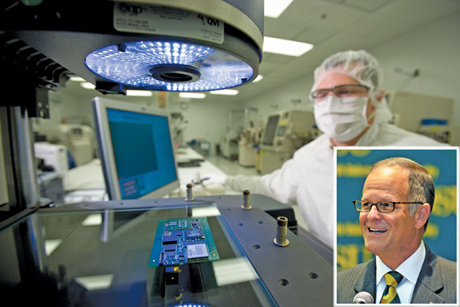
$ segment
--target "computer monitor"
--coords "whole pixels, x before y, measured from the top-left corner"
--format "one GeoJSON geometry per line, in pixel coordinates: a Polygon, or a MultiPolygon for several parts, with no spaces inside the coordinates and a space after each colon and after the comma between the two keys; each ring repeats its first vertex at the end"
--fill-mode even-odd
{"type": "Polygon", "coordinates": [[[179,187],[179,182],[173,144],[171,136],[168,112],[158,109],[137,104],[117,101],[97,96],[93,101],[97,136],[101,161],[108,194],[110,200],[154,198],[163,197],[179,187]]]}
{"type": "Polygon", "coordinates": [[[278,126],[279,119],[280,115],[278,113],[277,115],[273,115],[269,116],[266,126],[264,130],[262,141],[262,145],[271,146],[275,145],[274,144],[274,140],[277,126],[278,126]]]}

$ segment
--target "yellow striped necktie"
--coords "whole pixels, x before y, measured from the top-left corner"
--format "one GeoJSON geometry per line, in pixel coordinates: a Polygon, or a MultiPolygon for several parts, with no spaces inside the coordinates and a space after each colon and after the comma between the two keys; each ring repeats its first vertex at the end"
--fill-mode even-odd
{"type": "Polygon", "coordinates": [[[396,286],[400,283],[403,277],[401,274],[395,271],[392,271],[385,274],[384,277],[387,285],[383,293],[383,295],[381,301],[382,304],[396,304],[400,303],[400,300],[396,290],[396,286]]]}

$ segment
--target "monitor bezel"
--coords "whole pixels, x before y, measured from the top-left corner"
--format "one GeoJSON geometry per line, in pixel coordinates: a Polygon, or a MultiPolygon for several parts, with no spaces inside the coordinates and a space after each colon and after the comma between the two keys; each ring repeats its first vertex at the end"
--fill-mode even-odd
{"type": "Polygon", "coordinates": [[[269,147],[271,148],[276,146],[275,141],[277,135],[279,124],[280,126],[281,114],[279,113],[275,113],[269,115],[267,120],[265,124],[265,126],[261,140],[261,146],[265,147],[269,147]],[[274,128],[272,131],[268,129],[272,118],[276,118],[276,125],[275,123],[274,128]],[[268,131],[269,132],[273,132],[273,134],[270,140],[268,140],[267,140],[266,140],[268,131]],[[269,144],[268,145],[268,141],[271,143],[269,144]]]}
{"type": "Polygon", "coordinates": [[[173,154],[173,158],[175,166],[176,180],[173,181],[139,198],[139,199],[162,198],[180,187],[180,182],[178,172],[178,165],[176,159],[176,154],[171,132],[170,112],[156,108],[139,104],[119,101],[102,97],[96,97],[92,99],[95,118],[96,135],[102,168],[108,196],[110,200],[124,200],[121,195],[121,191],[118,179],[118,174],[116,166],[112,140],[107,112],[108,109],[113,109],[165,117],[167,118],[170,142],[173,154]]]}

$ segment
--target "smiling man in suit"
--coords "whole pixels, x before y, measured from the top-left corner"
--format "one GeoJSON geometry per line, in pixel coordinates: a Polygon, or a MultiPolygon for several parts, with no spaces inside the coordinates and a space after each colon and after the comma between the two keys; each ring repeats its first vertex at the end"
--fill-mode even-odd
{"type": "Polygon", "coordinates": [[[366,249],[376,255],[374,259],[337,274],[337,303],[353,303],[355,296],[362,291],[370,294],[375,303],[457,303],[457,270],[456,263],[443,258],[433,253],[423,241],[423,237],[434,202],[434,181],[425,168],[410,159],[402,158],[390,158],[378,162],[370,169],[364,185],[362,199],[358,201],[354,201],[355,209],[360,212],[359,218],[366,249]]]}

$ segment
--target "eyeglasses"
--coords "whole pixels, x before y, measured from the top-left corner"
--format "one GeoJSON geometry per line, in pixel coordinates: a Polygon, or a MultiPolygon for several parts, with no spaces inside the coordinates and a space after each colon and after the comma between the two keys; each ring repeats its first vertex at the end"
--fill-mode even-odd
{"type": "Polygon", "coordinates": [[[357,211],[360,212],[367,212],[371,211],[373,205],[374,206],[375,205],[378,211],[382,213],[390,213],[394,211],[395,209],[395,205],[398,204],[423,204],[423,202],[382,202],[372,203],[365,201],[353,201],[354,206],[357,211]]]}
{"type": "Polygon", "coordinates": [[[369,87],[361,84],[345,84],[334,87],[330,88],[319,89],[315,91],[310,94],[311,99],[315,101],[315,102],[319,102],[327,98],[328,94],[332,92],[335,96],[340,98],[351,97],[359,97],[367,95],[369,87]]]}

